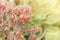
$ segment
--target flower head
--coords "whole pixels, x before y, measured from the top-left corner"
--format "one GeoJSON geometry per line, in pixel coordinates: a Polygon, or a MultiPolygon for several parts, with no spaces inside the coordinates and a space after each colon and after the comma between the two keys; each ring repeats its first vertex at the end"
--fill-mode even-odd
{"type": "Polygon", "coordinates": [[[20,11],[18,7],[16,7],[13,9],[13,13],[17,15],[19,15],[20,11]]]}

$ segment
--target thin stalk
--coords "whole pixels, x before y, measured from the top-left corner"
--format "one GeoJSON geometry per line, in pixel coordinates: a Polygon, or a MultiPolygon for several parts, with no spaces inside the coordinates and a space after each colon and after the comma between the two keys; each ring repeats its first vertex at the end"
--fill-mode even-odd
{"type": "Polygon", "coordinates": [[[2,40],[4,40],[4,26],[2,22],[2,40]]]}

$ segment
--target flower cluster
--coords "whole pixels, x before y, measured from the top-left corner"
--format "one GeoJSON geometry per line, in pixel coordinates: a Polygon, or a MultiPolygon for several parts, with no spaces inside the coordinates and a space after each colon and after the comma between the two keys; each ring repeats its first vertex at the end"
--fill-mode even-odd
{"type": "Polygon", "coordinates": [[[10,17],[11,21],[15,21],[14,20],[21,23],[21,24],[25,24],[27,20],[28,21],[30,18],[30,17],[28,13],[28,11],[29,9],[25,7],[21,9],[22,8],[14,7],[12,11],[13,13],[10,17]]]}
{"type": "Polygon", "coordinates": [[[26,28],[27,27],[22,28],[24,27],[17,27],[14,26],[19,24],[19,26],[21,25],[25,25],[29,20],[30,18],[29,11],[33,11],[33,7],[31,6],[25,6],[25,5],[20,7],[19,5],[18,7],[18,5],[11,8],[8,7],[6,3],[0,3],[0,26],[2,34],[2,40],[7,40],[5,39],[10,40],[20,40],[18,39],[22,40],[23,39],[24,40],[25,40],[25,39],[24,35],[25,37],[24,33],[25,29],[27,32],[29,37],[26,38],[29,40],[36,40],[36,34],[34,33],[39,32],[40,33],[41,32],[41,28],[39,26],[35,27],[33,26],[26,28]],[[21,38],[22,38],[22,39],[21,39],[21,38]]]}

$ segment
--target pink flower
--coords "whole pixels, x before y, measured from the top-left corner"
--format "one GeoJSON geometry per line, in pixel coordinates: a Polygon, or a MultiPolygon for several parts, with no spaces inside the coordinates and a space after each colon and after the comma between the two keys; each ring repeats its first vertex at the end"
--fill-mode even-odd
{"type": "Polygon", "coordinates": [[[14,15],[11,15],[10,18],[13,22],[15,18],[14,19],[14,15]]]}
{"type": "Polygon", "coordinates": [[[24,13],[27,13],[29,11],[28,7],[22,7],[21,11],[24,13]]]}
{"type": "Polygon", "coordinates": [[[6,23],[6,27],[10,28],[11,26],[11,24],[10,23],[6,23]]]}
{"type": "Polygon", "coordinates": [[[34,32],[35,28],[32,26],[31,28],[30,26],[29,34],[32,34],[34,32]]]}
{"type": "Polygon", "coordinates": [[[7,13],[9,13],[9,8],[6,8],[4,12],[7,13]]]}
{"type": "Polygon", "coordinates": [[[36,36],[37,35],[34,34],[30,35],[29,40],[36,40],[36,36]]]}
{"type": "Polygon", "coordinates": [[[0,3],[0,8],[4,8],[3,9],[6,7],[6,3],[0,3]]]}
{"type": "Polygon", "coordinates": [[[24,17],[26,22],[27,21],[28,21],[30,17],[29,15],[25,15],[24,17]]]}
{"type": "Polygon", "coordinates": [[[30,6],[29,5],[29,9],[30,11],[34,11],[36,9],[34,7],[30,6]]]}

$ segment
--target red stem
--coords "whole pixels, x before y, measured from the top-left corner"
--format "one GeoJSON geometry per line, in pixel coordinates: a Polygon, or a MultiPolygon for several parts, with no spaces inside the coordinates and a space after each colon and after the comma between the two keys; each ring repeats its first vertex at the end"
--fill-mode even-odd
{"type": "Polygon", "coordinates": [[[4,27],[2,27],[2,40],[4,40],[4,27]]]}

